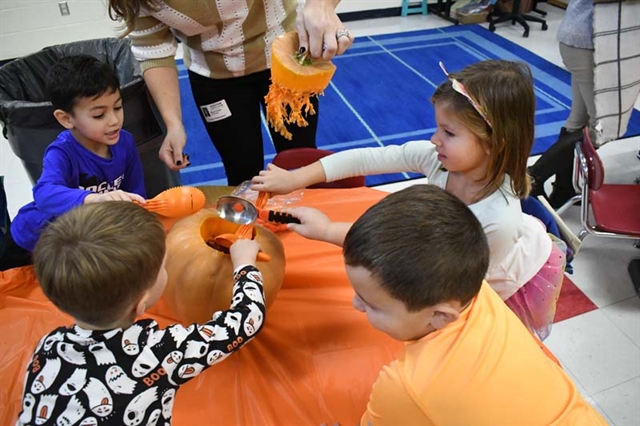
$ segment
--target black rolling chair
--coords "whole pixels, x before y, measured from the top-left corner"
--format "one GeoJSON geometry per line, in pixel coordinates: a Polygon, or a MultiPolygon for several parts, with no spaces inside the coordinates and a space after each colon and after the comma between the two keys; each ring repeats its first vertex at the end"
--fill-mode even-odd
{"type": "Polygon", "coordinates": [[[544,17],[545,16],[547,15],[547,12],[539,9],[537,7],[538,1],[534,0],[533,3],[532,13],[533,12],[534,12],[544,17]]]}
{"type": "MultiPolygon", "coordinates": [[[[527,22],[537,22],[542,24],[542,31],[549,29],[545,20],[541,18],[525,14],[526,13],[521,12],[521,0],[513,0],[511,11],[500,11],[497,7],[492,11],[488,18],[489,26],[489,30],[493,32],[496,28],[495,25],[504,22],[512,21],[511,22],[513,26],[517,21],[524,29],[523,37],[529,37],[529,26],[527,22]]],[[[534,0],[532,10],[541,13],[535,7],[535,2],[534,0]]]]}

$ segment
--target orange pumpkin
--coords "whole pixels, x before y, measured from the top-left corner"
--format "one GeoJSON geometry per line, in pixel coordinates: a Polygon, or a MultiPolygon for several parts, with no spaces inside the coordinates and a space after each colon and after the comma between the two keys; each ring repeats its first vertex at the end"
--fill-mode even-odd
{"type": "MultiPolygon", "coordinates": [[[[233,267],[230,256],[212,247],[214,236],[226,233],[234,233],[239,226],[220,218],[215,209],[205,208],[195,214],[177,221],[170,229],[167,236],[167,258],[166,267],[168,275],[168,283],[163,297],[175,315],[183,324],[202,323],[210,320],[215,311],[228,309],[232,301],[233,267]]],[[[267,310],[272,305],[283,281],[285,264],[283,245],[274,233],[256,225],[254,235],[264,252],[271,256],[270,262],[258,262],[257,266],[263,276],[267,310]]]]}
{"type": "Polygon", "coordinates": [[[311,97],[320,95],[328,85],[336,69],[332,62],[319,59],[312,59],[308,56],[302,56],[298,53],[299,45],[297,32],[288,32],[277,37],[272,44],[271,75],[272,83],[265,98],[267,122],[286,139],[292,140],[292,135],[285,125],[293,123],[300,127],[309,125],[303,114],[315,115],[315,110],[311,102],[311,97]]]}

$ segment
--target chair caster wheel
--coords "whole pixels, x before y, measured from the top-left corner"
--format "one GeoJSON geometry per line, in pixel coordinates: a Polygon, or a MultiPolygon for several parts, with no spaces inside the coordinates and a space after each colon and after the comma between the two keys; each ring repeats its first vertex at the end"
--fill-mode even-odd
{"type": "Polygon", "coordinates": [[[494,32],[495,32],[496,27],[495,26],[490,24],[489,27],[489,31],[494,32]]]}
{"type": "Polygon", "coordinates": [[[529,30],[525,30],[523,34],[523,37],[526,38],[529,36],[529,30]]]}
{"type": "Polygon", "coordinates": [[[545,23],[543,23],[542,26],[542,30],[545,31],[548,29],[548,25],[545,23]]]}

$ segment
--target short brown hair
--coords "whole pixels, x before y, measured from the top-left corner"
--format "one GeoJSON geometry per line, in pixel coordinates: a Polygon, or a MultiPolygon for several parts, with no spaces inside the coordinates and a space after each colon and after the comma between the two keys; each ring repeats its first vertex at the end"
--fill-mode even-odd
{"type": "Polygon", "coordinates": [[[433,185],[414,185],[396,193],[392,193],[370,208],[356,221],[347,234],[343,247],[345,263],[350,266],[362,266],[378,279],[381,285],[392,297],[403,302],[409,311],[416,311],[447,301],[456,300],[465,305],[478,293],[489,264],[489,248],[484,232],[477,218],[460,199],[433,185]]]}
{"type": "Polygon", "coordinates": [[[450,77],[462,83],[469,94],[485,113],[492,126],[486,122],[465,97],[454,90],[451,81],[447,80],[438,87],[430,100],[434,103],[441,102],[453,111],[471,132],[475,134],[481,142],[490,152],[490,158],[487,170],[488,183],[479,196],[483,197],[498,189],[502,183],[506,173],[511,177],[513,194],[524,199],[530,191],[530,180],[527,174],[527,161],[531,151],[534,137],[535,99],[532,74],[528,65],[524,63],[502,60],[487,60],[475,63],[458,72],[450,73],[450,77]]]}
{"type": "Polygon", "coordinates": [[[105,94],[117,93],[120,87],[118,77],[112,65],[105,63],[90,55],[73,55],[60,58],[47,72],[46,81],[46,88],[47,96],[54,108],[62,110],[73,115],[76,104],[83,98],[94,99],[105,94]]]}
{"type": "Polygon", "coordinates": [[[78,320],[95,326],[108,325],[120,319],[145,291],[153,285],[161,268],[165,252],[165,233],[163,227],[155,215],[130,202],[121,201],[84,204],[66,213],[47,226],[34,249],[35,272],[44,293],[58,308],[78,320]]]}

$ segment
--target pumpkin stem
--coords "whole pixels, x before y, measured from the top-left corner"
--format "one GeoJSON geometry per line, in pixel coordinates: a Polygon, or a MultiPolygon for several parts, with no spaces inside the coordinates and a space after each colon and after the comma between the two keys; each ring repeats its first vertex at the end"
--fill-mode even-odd
{"type": "Polygon", "coordinates": [[[308,51],[304,53],[300,53],[299,51],[294,54],[294,60],[299,64],[303,66],[308,66],[312,65],[312,61],[309,55],[308,51]]]}

